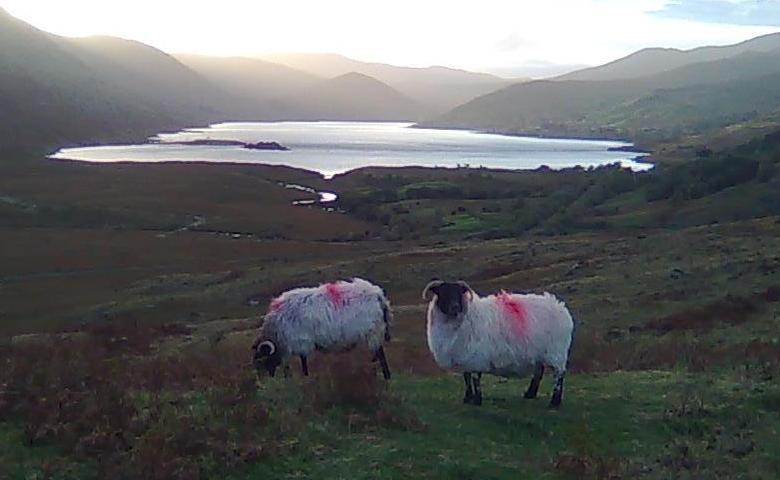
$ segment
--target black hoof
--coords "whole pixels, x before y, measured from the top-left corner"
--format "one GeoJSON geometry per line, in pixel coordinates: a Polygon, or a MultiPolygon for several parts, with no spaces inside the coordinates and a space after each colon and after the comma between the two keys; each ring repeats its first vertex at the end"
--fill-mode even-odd
{"type": "Polygon", "coordinates": [[[525,392],[524,397],[526,399],[533,399],[537,398],[537,392],[535,391],[530,391],[530,390],[525,392]]]}
{"type": "Polygon", "coordinates": [[[463,402],[465,404],[469,404],[473,403],[474,397],[471,395],[466,395],[465,397],[464,395],[463,402]]]}
{"type": "Polygon", "coordinates": [[[560,409],[561,405],[561,400],[559,399],[552,399],[549,405],[550,410],[551,409],[560,409]]]}
{"type": "Polygon", "coordinates": [[[473,400],[473,404],[476,406],[481,406],[482,404],[482,396],[480,395],[478,396],[476,396],[473,400]]]}

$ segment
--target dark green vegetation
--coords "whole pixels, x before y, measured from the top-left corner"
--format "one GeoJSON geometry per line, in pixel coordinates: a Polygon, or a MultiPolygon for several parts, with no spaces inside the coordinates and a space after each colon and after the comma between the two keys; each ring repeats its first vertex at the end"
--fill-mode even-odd
{"type": "Polygon", "coordinates": [[[542,135],[628,138],[649,146],[672,140],[678,142],[685,137],[764,118],[780,109],[780,34],[773,34],[729,47],[711,47],[685,52],[655,49],[645,50],[603,66],[578,72],[554,79],[513,85],[471,101],[438,118],[422,124],[443,127],[476,128],[510,133],[542,135]]]}
{"type": "Polygon", "coordinates": [[[653,172],[634,174],[613,167],[587,170],[515,172],[457,169],[365,169],[326,182],[312,173],[281,167],[214,165],[93,165],[42,160],[33,155],[8,154],[0,164],[0,364],[0,476],[70,478],[255,478],[296,476],[306,478],[514,478],[525,476],[544,478],[773,478],[780,474],[777,446],[780,352],[777,334],[780,309],[780,227],[777,196],[779,144],[776,132],[722,148],[696,149],[678,162],[666,161],[653,172]],[[521,400],[525,382],[486,380],[485,405],[479,409],[460,404],[461,379],[438,371],[427,350],[420,288],[433,276],[467,279],[481,293],[501,289],[551,291],[565,299],[580,322],[563,411],[546,410],[551,379],[544,379],[540,401],[521,400]],[[255,379],[248,352],[259,317],[272,296],[287,288],[357,274],[385,286],[394,304],[396,323],[388,355],[395,376],[387,387],[363,351],[311,359],[311,379],[255,379]],[[341,213],[290,204],[308,194],[281,187],[288,182],[339,191],[341,213]]]}
{"type": "Polygon", "coordinates": [[[388,239],[411,239],[498,238],[529,233],[548,235],[589,231],[678,227],[724,222],[780,214],[780,132],[775,131],[738,146],[716,151],[703,147],[691,149],[689,162],[661,162],[653,172],[638,174],[613,166],[590,169],[574,168],[559,172],[541,169],[531,172],[501,172],[477,169],[434,171],[427,169],[366,169],[336,178],[332,182],[341,193],[340,206],[362,220],[386,225],[382,235],[388,239]]]}

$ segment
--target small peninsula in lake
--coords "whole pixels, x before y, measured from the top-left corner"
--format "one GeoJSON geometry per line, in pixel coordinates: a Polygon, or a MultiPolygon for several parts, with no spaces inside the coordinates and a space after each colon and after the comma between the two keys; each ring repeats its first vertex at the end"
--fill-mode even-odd
{"type": "Polygon", "coordinates": [[[197,140],[168,142],[150,142],[157,144],[171,144],[178,145],[201,146],[240,146],[247,149],[256,150],[263,150],[286,151],[290,149],[274,141],[262,141],[253,143],[249,143],[236,140],[208,139],[195,139],[197,140]]]}

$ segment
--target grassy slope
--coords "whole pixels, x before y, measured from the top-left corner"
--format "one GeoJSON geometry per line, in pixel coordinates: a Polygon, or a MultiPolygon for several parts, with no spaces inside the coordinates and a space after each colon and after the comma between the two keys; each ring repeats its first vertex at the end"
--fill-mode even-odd
{"type": "MultiPolygon", "coordinates": [[[[207,354],[217,364],[233,357],[244,363],[257,315],[271,296],[291,286],[358,274],[377,281],[391,294],[396,313],[395,338],[387,352],[396,375],[387,394],[389,404],[356,411],[342,405],[310,412],[311,390],[332,377],[321,375],[330,360],[314,358],[312,382],[261,381],[253,401],[271,407],[272,418],[292,426],[278,434],[259,423],[257,429],[278,452],[253,463],[202,464],[205,476],[344,478],[380,472],[384,477],[493,478],[522,474],[547,477],[598,478],[610,472],[658,479],[683,474],[707,478],[740,476],[749,462],[755,479],[777,476],[778,391],[772,380],[778,373],[777,338],[780,304],[771,301],[767,289],[780,283],[780,224],[776,217],[672,229],[636,219],[644,215],[724,215],[720,208],[760,185],[750,182],[695,201],[645,203],[640,190],[609,198],[594,211],[620,227],[555,236],[528,235],[494,240],[468,239],[489,221],[507,223],[511,208],[495,212],[481,209],[517,199],[405,199],[381,206],[391,211],[390,227],[398,218],[423,218],[440,210],[452,220],[438,232],[423,230],[399,240],[331,241],[345,233],[383,232],[382,224],[288,204],[299,195],[279,187],[279,180],[321,186],[316,176],[290,169],[195,165],[81,165],[28,159],[2,163],[0,250],[0,323],[4,334],[77,327],[82,321],[126,325],[129,335],[144,326],[163,323],[192,324],[192,334],[167,336],[133,362],[180,355],[184,364],[172,364],[176,373],[207,354]],[[581,323],[565,409],[557,413],[546,411],[546,399],[523,403],[520,398],[524,383],[486,380],[486,405],[480,410],[460,405],[460,378],[440,374],[427,353],[420,287],[432,276],[468,279],[478,291],[546,289],[565,299],[581,323]],[[385,408],[417,420],[410,424],[383,424],[374,417],[385,408]],[[194,216],[205,217],[205,225],[189,226],[194,216]],[[281,238],[277,222],[287,223],[281,238]],[[221,232],[242,232],[239,239],[221,232]],[[400,204],[410,212],[392,212],[400,204]]],[[[598,173],[476,172],[405,169],[392,171],[413,181],[393,186],[397,190],[444,190],[459,186],[520,192],[526,210],[538,209],[561,191],[580,192],[598,173]]],[[[27,419],[12,417],[0,425],[2,474],[24,479],[47,471],[71,471],[70,478],[82,478],[95,466],[67,454],[68,444],[36,441],[28,448],[27,419]]],[[[210,397],[190,385],[173,406],[181,416],[197,414],[210,397]]],[[[369,189],[386,171],[379,169],[373,179],[357,173],[333,180],[338,191],[369,189]]],[[[207,377],[233,389],[233,378],[207,372],[207,377]]],[[[155,377],[139,378],[141,399],[155,377]]],[[[100,381],[129,377],[113,370],[100,381]]],[[[231,412],[229,404],[216,403],[216,412],[231,412]]],[[[38,337],[17,337],[12,343],[37,341],[38,337]]],[[[121,331],[102,339],[114,345],[121,331]]],[[[0,340],[0,355],[11,340],[0,340]]],[[[240,424],[222,421],[230,429],[240,424]]]]}
{"type": "MultiPolygon", "coordinates": [[[[515,478],[519,474],[556,478],[600,478],[600,472],[642,472],[646,478],[663,478],[683,472],[704,476],[738,476],[750,460],[754,479],[777,475],[776,443],[778,395],[775,366],[751,359],[746,354],[757,339],[776,344],[780,305],[755,298],[756,309],[737,319],[710,312],[701,324],[662,334],[651,329],[653,322],[675,313],[698,319],[696,308],[729,295],[750,297],[778,281],[778,225],[773,218],[736,224],[694,228],[676,232],[646,232],[644,238],[633,236],[581,235],[549,239],[544,242],[507,240],[421,248],[350,259],[347,263],[333,264],[331,259],[299,260],[295,263],[310,270],[301,277],[296,268],[266,265],[278,277],[293,274],[301,284],[342,271],[369,273],[389,288],[396,308],[396,336],[387,353],[396,374],[389,391],[391,406],[419,419],[424,429],[377,426],[344,406],[306,415],[310,384],[280,379],[262,381],[257,399],[282,416],[302,414],[296,429],[281,438],[285,452],[239,469],[219,470],[236,478],[260,478],[269,474],[307,478],[371,478],[377,468],[383,478],[414,476],[426,478],[515,478]],[[485,380],[486,403],[480,410],[460,405],[461,381],[457,376],[439,376],[425,351],[423,312],[416,283],[409,278],[419,278],[438,273],[468,278],[483,292],[507,285],[534,285],[563,296],[582,323],[575,352],[574,371],[615,372],[610,374],[571,374],[565,409],[558,413],[546,410],[549,377],[538,401],[524,402],[520,397],[526,382],[485,380]],[[672,267],[685,271],[683,279],[670,278],[672,267]],[[704,411],[695,406],[704,401],[704,411]]],[[[216,348],[234,349],[242,357],[251,341],[253,321],[202,323],[188,340],[173,336],[156,351],[187,355],[216,348]]],[[[27,474],[40,470],[57,451],[21,448],[18,429],[4,429],[16,439],[5,455],[25,461],[20,468],[27,474]]],[[[192,286],[193,290],[217,304],[231,305],[224,292],[243,289],[259,273],[250,269],[245,277],[226,280],[227,290],[192,286]]],[[[326,374],[324,356],[313,360],[314,383],[326,374]]],[[[87,468],[62,459],[72,469],[87,468]]],[[[175,298],[180,292],[164,293],[175,298]]]]}
{"type": "Polygon", "coordinates": [[[724,59],[696,63],[658,74],[622,80],[588,81],[572,80],[568,77],[558,80],[542,80],[514,85],[474,99],[437,118],[421,123],[427,126],[479,129],[525,135],[629,138],[642,145],[655,147],[670,141],[676,142],[689,135],[717,132],[720,128],[757,119],[772,112],[780,106],[777,61],[780,49],[762,53],[752,52],[724,59]]]}
{"type": "MultiPolygon", "coordinates": [[[[692,375],[681,371],[616,372],[608,375],[574,375],[569,378],[566,407],[557,412],[546,409],[546,397],[531,401],[519,398],[525,383],[485,381],[486,402],[481,409],[459,403],[461,380],[454,376],[420,377],[401,376],[393,380],[388,392],[418,418],[421,425],[411,430],[359,424],[360,414],[343,415],[339,409],[330,410],[305,423],[301,430],[288,441],[288,453],[235,471],[227,478],[243,479],[276,478],[442,478],[487,479],[532,478],[605,478],[615,475],[638,475],[642,478],[667,478],[671,475],[691,475],[696,478],[770,478],[780,473],[780,444],[773,441],[780,426],[777,415],[780,404],[780,389],[775,382],[759,381],[740,371],[692,375]],[[743,470],[746,455],[751,465],[749,473],[743,470]]],[[[52,478],[91,478],[89,465],[68,462],[50,447],[23,448],[19,431],[6,425],[0,432],[5,441],[0,448],[4,471],[11,478],[30,478],[56,465],[61,473],[52,478]]],[[[276,380],[264,385],[259,395],[283,400],[303,386],[297,381],[276,380]]]]}
{"type": "Polygon", "coordinates": [[[430,378],[401,378],[390,387],[406,405],[410,405],[427,427],[424,432],[388,431],[340,435],[334,440],[331,430],[315,424],[297,453],[241,473],[235,478],[261,478],[267,475],[312,478],[398,478],[411,475],[417,478],[559,478],[568,476],[603,477],[617,473],[622,469],[662,473],[656,461],[666,461],[676,453],[669,445],[688,445],[695,475],[735,474],[740,455],[727,451],[738,446],[737,438],[750,428],[750,439],[760,444],[752,458],[754,468],[751,478],[780,473],[777,457],[780,446],[771,440],[780,426],[776,413],[780,390],[771,383],[754,383],[728,375],[690,375],[683,372],[646,371],[605,375],[578,375],[570,377],[566,407],[560,411],[546,410],[546,398],[526,402],[519,397],[525,384],[488,380],[485,387],[486,402],[482,409],[459,404],[461,379],[453,376],[430,378]],[[683,404],[704,402],[703,411],[683,412],[683,404]],[[745,388],[751,397],[743,400],[734,395],[734,388],[745,388]],[[745,418],[749,425],[738,425],[745,418]],[[706,451],[711,443],[714,451],[706,451]]]}

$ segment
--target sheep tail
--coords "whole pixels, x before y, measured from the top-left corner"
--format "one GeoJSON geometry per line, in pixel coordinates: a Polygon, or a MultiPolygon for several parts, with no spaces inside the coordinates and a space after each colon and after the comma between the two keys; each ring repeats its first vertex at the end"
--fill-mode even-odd
{"type": "Polygon", "coordinates": [[[393,316],[392,311],[388,302],[384,297],[380,297],[381,304],[383,313],[383,318],[385,325],[384,340],[388,343],[391,339],[391,328],[393,316]]]}
{"type": "Polygon", "coordinates": [[[576,318],[572,316],[572,327],[570,343],[567,353],[567,366],[566,364],[567,370],[571,360],[571,355],[574,344],[576,331],[577,331],[580,323],[576,318]]]}

